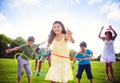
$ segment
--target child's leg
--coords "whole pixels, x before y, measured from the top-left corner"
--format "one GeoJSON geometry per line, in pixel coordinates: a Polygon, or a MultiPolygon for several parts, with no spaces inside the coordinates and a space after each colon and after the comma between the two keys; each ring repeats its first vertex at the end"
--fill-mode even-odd
{"type": "Polygon", "coordinates": [[[54,81],[52,81],[52,83],[57,83],[54,81]]]}
{"type": "Polygon", "coordinates": [[[40,72],[42,67],[42,63],[49,57],[45,56],[41,56],[39,63],[38,72],[40,72]]]}
{"type": "Polygon", "coordinates": [[[28,83],[31,83],[31,74],[30,63],[28,61],[28,63],[24,65],[24,67],[26,71],[28,79],[28,83]]]}
{"type": "Polygon", "coordinates": [[[38,63],[38,59],[36,59],[35,62],[35,71],[36,71],[38,63]]]}
{"type": "Polygon", "coordinates": [[[78,83],[80,83],[81,78],[80,80],[78,77],[78,83]]]}
{"type": "Polygon", "coordinates": [[[18,83],[20,83],[21,79],[22,76],[24,72],[23,69],[23,63],[24,63],[20,57],[18,59],[18,71],[17,69],[18,75],[18,83]]]}
{"type": "Polygon", "coordinates": [[[50,68],[51,65],[51,57],[52,59],[51,52],[48,57],[48,62],[50,68]]]}
{"type": "Polygon", "coordinates": [[[90,79],[90,83],[93,83],[93,79],[90,79]]]}
{"type": "Polygon", "coordinates": [[[78,69],[76,77],[78,78],[78,83],[80,83],[81,77],[82,79],[82,74],[84,70],[85,66],[83,65],[78,65],[78,69]]]}
{"type": "Polygon", "coordinates": [[[21,79],[18,75],[18,83],[22,82],[21,81],[21,79]]]}
{"type": "Polygon", "coordinates": [[[110,71],[112,78],[114,78],[113,73],[113,69],[112,62],[109,63],[110,67],[110,71]]]}
{"type": "Polygon", "coordinates": [[[87,77],[90,81],[90,83],[93,83],[93,77],[91,69],[91,65],[89,64],[87,65],[85,65],[85,71],[87,75],[87,77]]]}
{"type": "Polygon", "coordinates": [[[31,78],[32,77],[28,76],[28,83],[31,83],[31,78]]]}
{"type": "Polygon", "coordinates": [[[40,72],[42,67],[42,61],[39,61],[38,72],[40,72]]]}
{"type": "Polygon", "coordinates": [[[106,70],[106,78],[109,78],[109,63],[107,61],[105,66],[106,70]]]}

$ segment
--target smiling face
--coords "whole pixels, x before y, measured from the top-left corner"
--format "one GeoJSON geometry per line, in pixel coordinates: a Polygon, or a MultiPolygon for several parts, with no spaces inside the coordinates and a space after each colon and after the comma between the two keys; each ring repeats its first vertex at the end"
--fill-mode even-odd
{"type": "Polygon", "coordinates": [[[59,34],[61,34],[62,30],[62,28],[60,24],[59,23],[55,23],[53,26],[53,30],[56,35],[59,34]]]}
{"type": "Polygon", "coordinates": [[[84,52],[86,51],[86,47],[82,46],[80,46],[81,51],[84,52]]]}
{"type": "Polygon", "coordinates": [[[28,41],[28,44],[29,46],[33,46],[34,42],[32,41],[28,41]]]}
{"type": "Polygon", "coordinates": [[[112,37],[112,33],[110,32],[105,32],[105,36],[109,39],[113,38],[112,37]]]}

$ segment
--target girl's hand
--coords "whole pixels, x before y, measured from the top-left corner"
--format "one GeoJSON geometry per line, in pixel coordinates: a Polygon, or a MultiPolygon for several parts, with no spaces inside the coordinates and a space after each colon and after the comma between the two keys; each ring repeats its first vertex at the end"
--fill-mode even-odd
{"type": "Polygon", "coordinates": [[[110,24],[109,28],[112,30],[112,26],[110,24]]]}
{"type": "Polygon", "coordinates": [[[72,37],[72,33],[67,27],[67,32],[66,30],[67,36],[72,37]]]}

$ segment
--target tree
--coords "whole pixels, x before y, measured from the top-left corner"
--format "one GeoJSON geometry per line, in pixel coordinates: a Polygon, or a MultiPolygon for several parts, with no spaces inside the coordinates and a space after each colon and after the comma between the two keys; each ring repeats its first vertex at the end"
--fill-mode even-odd
{"type": "MultiPolygon", "coordinates": [[[[20,46],[27,43],[27,42],[24,38],[20,37],[18,37],[12,41],[10,45],[10,48],[12,48],[20,46]]],[[[8,58],[13,58],[16,53],[21,51],[15,51],[13,52],[8,54],[8,58]]]]}
{"type": "Polygon", "coordinates": [[[7,57],[5,51],[11,43],[12,41],[12,39],[8,37],[3,34],[0,34],[0,58],[7,57]]]}
{"type": "Polygon", "coordinates": [[[7,54],[5,52],[6,49],[16,47],[27,43],[24,38],[20,37],[15,38],[17,39],[12,39],[8,37],[3,34],[0,34],[0,58],[13,58],[15,53],[19,52],[21,51],[17,51],[7,54]]]}
{"type": "Polygon", "coordinates": [[[22,45],[27,43],[25,39],[21,37],[17,37],[16,39],[12,41],[10,46],[11,48],[22,45]]]}

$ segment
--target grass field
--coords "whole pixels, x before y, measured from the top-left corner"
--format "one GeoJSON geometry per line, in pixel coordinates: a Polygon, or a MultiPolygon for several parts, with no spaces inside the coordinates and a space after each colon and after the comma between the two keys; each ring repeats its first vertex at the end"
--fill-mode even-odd
{"type": "MultiPolygon", "coordinates": [[[[17,64],[15,60],[13,59],[0,59],[0,83],[17,83],[17,64]]],[[[97,61],[92,61],[91,63],[93,75],[94,77],[94,83],[109,83],[111,82],[106,82],[105,78],[104,63],[97,61]]],[[[33,73],[32,78],[32,83],[52,83],[49,81],[44,80],[44,76],[45,77],[43,74],[45,74],[48,70],[49,69],[47,61],[43,64],[42,71],[44,72],[42,72],[42,76],[37,77],[35,76],[34,67],[34,62],[33,60],[31,61],[32,75],[33,73]]],[[[116,62],[118,63],[114,63],[114,75],[116,79],[116,82],[113,83],[120,83],[120,62],[116,62]]],[[[74,80],[68,82],[71,83],[77,83],[77,80],[75,76],[77,71],[77,62],[75,65],[75,69],[73,70],[74,80]]],[[[81,83],[89,83],[88,79],[87,78],[85,73],[83,73],[83,77],[82,78],[81,83]]],[[[27,78],[25,73],[22,78],[22,82],[21,80],[22,83],[27,83],[27,78]]]]}

